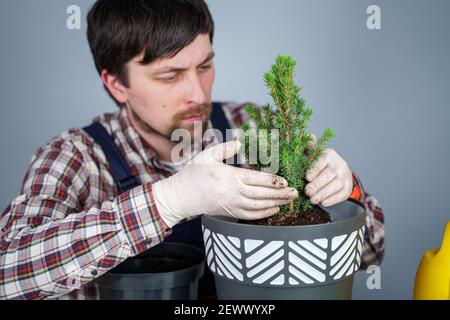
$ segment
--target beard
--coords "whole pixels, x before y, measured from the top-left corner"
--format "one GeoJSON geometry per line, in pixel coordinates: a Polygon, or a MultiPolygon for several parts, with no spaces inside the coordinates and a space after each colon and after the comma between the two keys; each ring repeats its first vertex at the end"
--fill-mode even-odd
{"type": "Polygon", "coordinates": [[[131,113],[132,118],[140,129],[149,134],[162,136],[170,141],[174,132],[179,129],[184,129],[188,131],[191,138],[191,143],[194,143],[195,139],[194,129],[198,124],[199,120],[197,123],[191,122],[187,123],[183,123],[183,118],[193,113],[203,112],[206,116],[205,120],[201,120],[201,136],[203,136],[207,129],[210,117],[212,110],[212,104],[203,105],[190,112],[177,113],[174,117],[174,121],[172,125],[164,132],[159,131],[151,126],[143,119],[136,113],[132,107],[128,107],[131,113]]]}

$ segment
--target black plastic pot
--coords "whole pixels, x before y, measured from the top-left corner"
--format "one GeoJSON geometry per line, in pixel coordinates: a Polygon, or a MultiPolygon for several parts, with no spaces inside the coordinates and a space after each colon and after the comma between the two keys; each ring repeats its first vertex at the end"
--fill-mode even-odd
{"type": "Polygon", "coordinates": [[[107,273],[95,280],[99,288],[100,299],[113,300],[197,300],[198,282],[199,278],[204,274],[205,256],[203,251],[195,247],[178,243],[169,243],[163,242],[138,256],[128,259],[107,273]]]}
{"type": "Polygon", "coordinates": [[[350,299],[352,295],[353,278],[361,263],[362,249],[364,239],[365,209],[360,203],[349,200],[332,207],[324,208],[331,215],[332,223],[307,226],[262,226],[236,223],[236,219],[202,216],[202,224],[208,267],[214,274],[218,299],[258,300],[293,299],[350,299]]]}

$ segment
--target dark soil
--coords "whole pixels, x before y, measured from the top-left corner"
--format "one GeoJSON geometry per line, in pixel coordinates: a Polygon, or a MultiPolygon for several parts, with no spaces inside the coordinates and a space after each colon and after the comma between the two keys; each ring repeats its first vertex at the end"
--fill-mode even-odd
{"type": "Polygon", "coordinates": [[[324,210],[318,206],[313,206],[311,209],[305,212],[300,212],[296,215],[290,216],[283,218],[278,214],[265,219],[249,221],[245,220],[239,220],[238,223],[253,225],[279,226],[286,226],[309,225],[313,225],[330,223],[331,219],[329,213],[324,210]]]}

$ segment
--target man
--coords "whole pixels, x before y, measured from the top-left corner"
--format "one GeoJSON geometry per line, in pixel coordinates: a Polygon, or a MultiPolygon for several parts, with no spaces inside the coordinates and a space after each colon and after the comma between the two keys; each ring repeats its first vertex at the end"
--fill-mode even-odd
{"type": "MultiPolygon", "coordinates": [[[[105,128],[126,160],[126,165],[140,184],[128,190],[117,183],[110,163],[102,148],[87,130],[72,129],[56,137],[35,153],[19,194],[2,213],[0,243],[0,299],[42,299],[62,297],[75,292],[82,298],[92,294],[92,281],[124,261],[164,241],[181,221],[201,215],[232,215],[241,219],[257,219],[267,217],[279,211],[279,206],[287,204],[298,196],[297,191],[289,187],[282,177],[224,164],[222,160],[235,154],[240,146],[236,141],[211,146],[198,155],[196,165],[172,162],[171,154],[177,142],[171,141],[171,133],[180,128],[193,133],[195,123],[201,122],[203,131],[212,127],[210,116],[212,111],[211,92],[214,79],[214,52],[212,48],[214,25],[208,8],[202,0],[98,0],[88,14],[88,39],[95,63],[105,88],[121,109],[116,113],[103,115],[94,120],[105,128]],[[201,162],[208,158],[214,163],[201,162]]],[[[374,198],[366,193],[343,159],[334,150],[328,149],[307,174],[308,184],[305,190],[312,203],[328,206],[353,198],[364,203],[367,213],[367,232],[364,246],[363,265],[380,263],[384,252],[383,215],[374,198]]],[[[231,127],[237,128],[248,119],[241,104],[223,103],[219,106],[227,118],[231,127]]]]}

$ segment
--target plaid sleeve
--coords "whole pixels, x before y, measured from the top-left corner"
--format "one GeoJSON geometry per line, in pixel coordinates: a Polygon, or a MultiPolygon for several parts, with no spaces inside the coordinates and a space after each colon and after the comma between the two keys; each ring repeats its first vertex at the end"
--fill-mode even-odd
{"type": "Polygon", "coordinates": [[[60,139],[36,153],[25,178],[21,193],[2,213],[0,223],[0,299],[39,299],[56,298],[77,289],[108,271],[129,257],[136,255],[161,242],[170,231],[160,217],[153,198],[151,184],[146,184],[124,193],[112,200],[103,202],[100,206],[83,206],[90,192],[98,192],[90,182],[88,167],[92,171],[92,162],[87,161],[76,147],[70,142],[60,139]]]}
{"type": "Polygon", "coordinates": [[[363,249],[362,263],[361,268],[365,269],[371,265],[380,265],[383,259],[385,247],[384,246],[385,231],[384,222],[384,214],[378,203],[377,199],[365,191],[359,178],[353,173],[353,191],[350,197],[351,198],[360,202],[364,205],[366,212],[366,226],[365,239],[363,249]]]}

